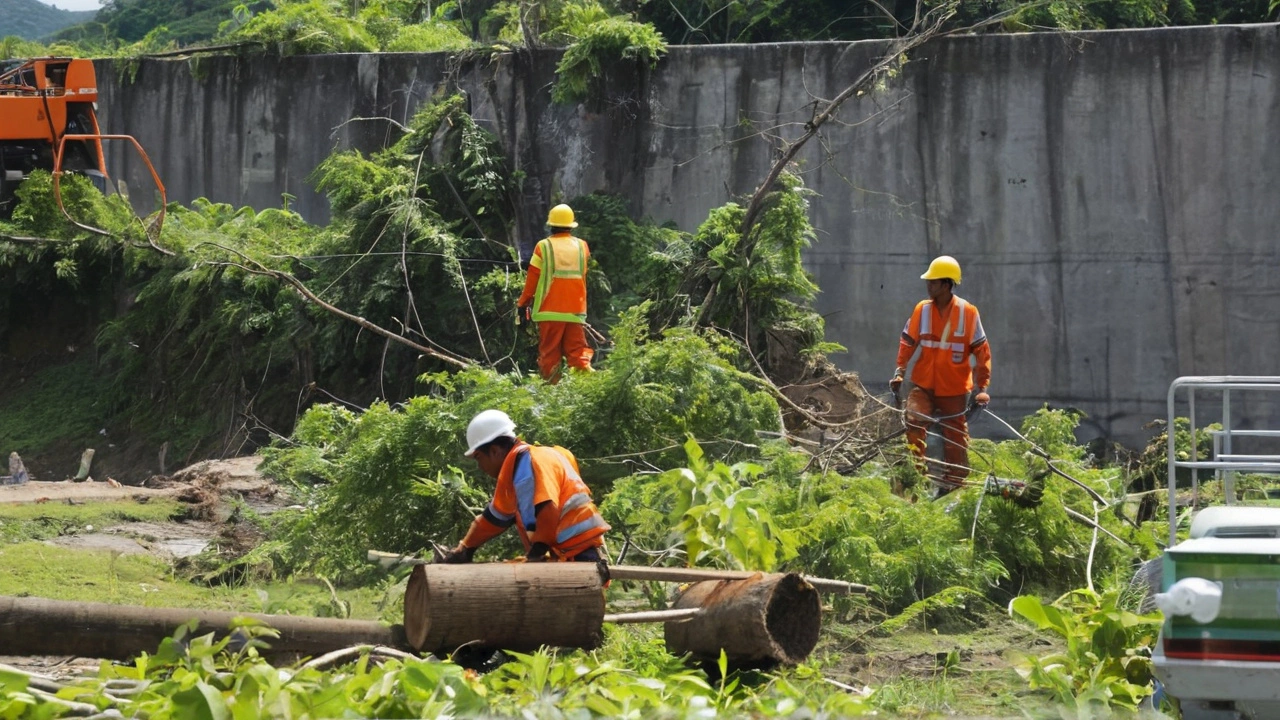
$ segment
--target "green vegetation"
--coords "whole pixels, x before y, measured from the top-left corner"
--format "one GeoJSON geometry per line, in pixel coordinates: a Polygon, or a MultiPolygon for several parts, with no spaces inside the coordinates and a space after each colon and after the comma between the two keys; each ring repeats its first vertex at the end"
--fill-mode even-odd
{"type": "MultiPolygon", "coordinates": [[[[91,447],[99,429],[103,427],[110,415],[108,404],[97,393],[98,385],[94,377],[92,360],[86,356],[66,364],[42,369],[3,397],[6,412],[0,414],[0,436],[7,451],[15,451],[25,457],[40,454],[60,443],[91,447]]],[[[40,478],[59,481],[65,478],[40,478]]]]}
{"type": "MultiPolygon", "coordinates": [[[[94,15],[94,11],[73,12],[65,10],[34,0],[6,0],[0,7],[0,26],[3,30],[3,34],[15,39],[38,40],[46,37],[65,27],[87,21],[94,15]]],[[[0,59],[6,57],[0,53],[0,59]]]]}
{"type": "MultiPolygon", "coordinates": [[[[820,365],[829,346],[811,301],[817,289],[799,259],[814,235],[801,177],[784,173],[745,234],[746,208],[736,200],[714,210],[693,234],[635,221],[617,197],[571,198],[593,249],[591,322],[604,333],[596,369],[550,386],[531,375],[536,344],[512,312],[522,283],[515,219],[526,190],[492,134],[474,123],[461,96],[440,96],[424,106],[393,145],[377,153],[340,152],[327,159],[311,178],[330,199],[333,222],[316,228],[287,208],[255,210],[202,201],[171,206],[162,234],[150,238],[122,199],[103,197],[79,177],[65,183],[72,216],[108,231],[105,237],[69,225],[51,201],[48,174],[38,173],[19,190],[19,204],[1,234],[0,265],[14,276],[13,294],[65,298],[92,311],[95,357],[40,374],[11,396],[31,408],[65,392],[84,402],[75,418],[53,418],[28,443],[78,436],[101,421],[150,450],[170,441],[174,456],[195,456],[243,443],[266,446],[266,470],[292,490],[298,506],[253,520],[267,539],[240,557],[207,557],[182,570],[144,558],[79,554],[34,543],[4,546],[12,562],[0,577],[0,591],[168,604],[394,617],[398,580],[364,562],[366,549],[419,553],[457,540],[490,494],[491,481],[462,455],[464,427],[477,410],[497,406],[511,414],[526,440],[571,448],[612,527],[611,544],[657,562],[790,570],[870,584],[872,595],[833,600],[828,627],[845,652],[925,628],[983,629],[996,607],[1027,591],[1052,597],[1082,586],[1114,590],[1136,560],[1150,558],[1163,531],[1119,516],[1129,479],[1123,469],[1098,465],[1073,439],[1077,415],[1043,409],[1021,425],[1029,441],[973,442],[970,486],[934,502],[923,487],[894,496],[890,480],[913,473],[897,447],[848,476],[835,473],[785,438],[776,387],[799,364],[820,365]],[[1045,480],[1043,503],[1033,508],[983,493],[988,479],[1045,480]],[[1050,473],[1031,445],[1111,503],[1101,510],[1080,487],[1050,473]],[[278,601],[244,586],[250,580],[289,592],[289,581],[307,588],[278,601]],[[779,336],[794,346],[776,362],[760,351],[779,336]]],[[[690,716],[950,712],[963,701],[961,651],[940,646],[925,672],[889,679],[868,699],[823,682],[819,663],[770,674],[689,670],[642,632],[617,631],[596,654],[528,655],[479,679],[448,663],[397,662],[281,674],[253,654],[202,641],[181,657],[170,643],[132,669],[103,668],[103,677],[151,680],[122,710],[164,716],[276,713],[690,716]]],[[[406,30],[370,21],[377,12],[473,31],[485,22],[448,2],[424,16],[418,3],[369,2],[359,8],[313,0],[255,14],[241,11],[225,36],[293,51],[387,47],[406,30]]],[[[544,3],[517,30],[580,42],[612,16],[603,5],[544,3]]],[[[1070,682],[1045,663],[1034,681],[1068,703],[1097,697],[1077,676],[1094,678],[1137,635],[1125,635],[1093,658],[1068,644],[1070,682]]],[[[1098,625],[1130,599],[1112,599],[1104,610],[1074,605],[1059,613],[1066,634],[1098,625]]],[[[44,537],[85,518],[15,520],[14,540],[44,537]]],[[[11,714],[53,712],[28,702],[19,679],[0,676],[11,714]]],[[[1145,692],[1141,676],[1127,676],[1114,702],[1122,707],[1145,692]]],[[[612,588],[613,599],[661,604],[658,591],[612,588]]],[[[513,555],[514,537],[486,546],[483,560],[513,555]]],[[[113,701],[88,688],[78,699],[104,707],[113,701]]],[[[513,7],[495,8],[510,35],[513,7]]],[[[657,35],[640,33],[642,44],[657,56],[657,35]]],[[[612,71],[585,59],[588,78],[612,71]]],[[[1007,685],[992,704],[1011,707],[1007,685]]]]}
{"type": "Polygon", "coordinates": [[[389,605],[386,593],[378,587],[346,588],[334,593],[321,581],[284,581],[259,583],[255,586],[203,585],[194,583],[176,572],[170,563],[142,554],[124,554],[103,550],[80,550],[34,542],[0,545],[0,595],[43,597],[62,600],[163,607],[178,607],[260,613],[341,616],[370,619],[382,617],[389,605]]]}
{"type": "Polygon", "coordinates": [[[634,77],[639,73],[653,68],[666,50],[666,41],[651,25],[636,22],[624,17],[611,17],[592,22],[575,33],[576,39],[568,48],[557,65],[558,82],[553,90],[553,96],[558,102],[575,103],[585,100],[592,95],[606,92],[606,85],[622,82],[625,77],[634,77]]]}
{"type": "Polygon", "coordinates": [[[0,544],[46,539],[81,532],[85,527],[104,528],[124,522],[158,522],[180,517],[185,511],[179,503],[166,499],[153,499],[143,503],[132,501],[116,501],[71,505],[60,503],[13,505],[0,505],[0,544]]]}
{"type": "Polygon", "coordinates": [[[1028,620],[1039,629],[1052,632],[1065,640],[1065,650],[1040,657],[1029,657],[1023,673],[1033,687],[1047,689],[1080,720],[1109,716],[1112,707],[1130,711],[1136,710],[1140,702],[1152,693],[1152,667],[1150,652],[1164,618],[1160,613],[1139,615],[1123,608],[1118,590],[1100,594],[1087,590],[1076,590],[1047,605],[1035,596],[1019,596],[1010,605],[1010,612],[1028,620]]]}

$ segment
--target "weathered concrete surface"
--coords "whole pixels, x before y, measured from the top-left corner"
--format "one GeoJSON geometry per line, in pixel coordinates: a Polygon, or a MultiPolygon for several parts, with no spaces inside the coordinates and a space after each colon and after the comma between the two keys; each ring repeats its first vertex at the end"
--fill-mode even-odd
{"type": "MultiPolygon", "coordinates": [[[[1269,311],[1280,294],[1280,200],[1280,25],[951,38],[921,49],[883,91],[855,99],[800,157],[820,238],[805,258],[824,291],[817,305],[828,317],[829,336],[850,349],[835,361],[863,373],[872,387],[891,373],[901,325],[924,287],[917,277],[934,254],[953,253],[966,268],[961,294],[981,308],[995,356],[993,407],[1008,418],[1048,402],[1087,410],[1093,430],[1135,444],[1147,437],[1140,424],[1163,413],[1167,383],[1179,374],[1280,374],[1280,326],[1269,311]]],[[[552,192],[568,197],[602,188],[628,196],[636,213],[693,230],[711,208],[753,190],[773,158],[770,136],[798,136],[816,98],[834,96],[883,50],[883,43],[676,47],[653,74],[588,107],[555,106],[548,100],[556,56],[547,52],[455,63],[440,55],[350,55],[272,59],[205,58],[192,71],[185,62],[143,62],[133,83],[126,83],[109,63],[99,64],[105,121],[112,130],[133,132],[156,156],[171,197],[271,206],[287,191],[307,218],[324,221],[325,203],[305,185],[305,176],[335,147],[375,148],[398,134],[384,117],[401,122],[438,88],[457,85],[470,91],[472,112],[500,136],[516,167],[529,173],[521,239],[535,240],[552,192]]],[[[1242,419],[1272,411],[1245,407],[1242,419]]]]}

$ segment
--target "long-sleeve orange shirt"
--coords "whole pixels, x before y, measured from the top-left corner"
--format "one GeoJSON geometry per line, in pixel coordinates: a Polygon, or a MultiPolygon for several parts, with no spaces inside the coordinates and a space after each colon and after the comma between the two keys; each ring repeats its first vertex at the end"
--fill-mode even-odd
{"type": "Polygon", "coordinates": [[[991,353],[977,307],[954,295],[947,308],[939,310],[931,299],[918,303],[903,330],[897,360],[897,367],[904,369],[918,348],[921,354],[911,374],[911,383],[942,396],[955,396],[967,394],[976,386],[979,390],[986,390],[991,378],[991,353]],[[977,361],[971,366],[970,357],[977,361]]]}

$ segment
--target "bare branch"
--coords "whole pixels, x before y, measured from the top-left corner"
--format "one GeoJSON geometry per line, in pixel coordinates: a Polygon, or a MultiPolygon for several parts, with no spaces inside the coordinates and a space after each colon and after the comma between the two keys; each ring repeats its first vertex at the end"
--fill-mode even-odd
{"type": "Polygon", "coordinates": [[[408,347],[428,356],[460,368],[466,368],[475,365],[473,361],[462,359],[416,343],[401,335],[390,331],[363,318],[347,312],[321,299],[297,278],[289,273],[269,268],[238,251],[215,243],[205,243],[241,258],[246,264],[222,261],[211,261],[210,265],[236,267],[249,273],[273,278],[290,286],[307,301],[380,336],[408,347]]]}
{"type": "Polygon", "coordinates": [[[335,139],[340,131],[349,124],[362,121],[366,122],[377,121],[383,121],[388,123],[397,129],[405,133],[413,132],[410,128],[393,118],[381,116],[375,116],[373,117],[356,117],[348,119],[339,125],[333,128],[329,137],[331,140],[335,139]]]}

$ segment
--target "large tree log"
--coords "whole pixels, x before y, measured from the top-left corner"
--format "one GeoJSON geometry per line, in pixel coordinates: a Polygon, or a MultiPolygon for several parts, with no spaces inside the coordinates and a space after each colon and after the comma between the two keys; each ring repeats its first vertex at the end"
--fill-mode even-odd
{"type": "Polygon", "coordinates": [[[447,565],[441,564],[418,565],[412,570],[405,595],[405,631],[410,646],[425,652],[449,654],[468,644],[518,651],[532,651],[542,646],[594,648],[601,642],[605,603],[602,572],[596,563],[499,563],[447,565]]]}
{"type": "Polygon", "coordinates": [[[803,661],[816,645],[820,629],[821,613],[818,592],[799,575],[757,574],[749,579],[700,582],[687,588],[674,604],[673,608],[702,608],[702,613],[685,622],[664,624],[664,632],[667,649],[674,654],[690,653],[699,660],[717,662],[723,649],[732,667],[760,667],[779,663],[794,664],[803,661]]]}
{"type": "Polygon", "coordinates": [[[143,652],[155,652],[162,640],[174,634],[178,627],[193,619],[198,619],[197,636],[214,632],[220,637],[228,635],[232,618],[246,616],[259,620],[280,631],[280,638],[268,641],[270,648],[261,651],[264,656],[289,659],[322,654],[336,649],[362,644],[407,648],[402,628],[375,622],[172,608],[161,608],[0,596],[0,650],[10,655],[67,655],[128,661],[143,652]]]}

